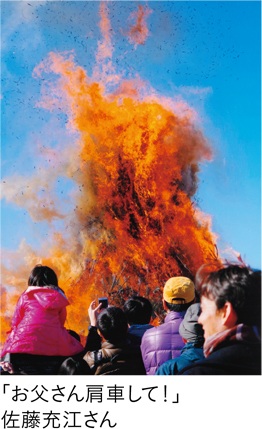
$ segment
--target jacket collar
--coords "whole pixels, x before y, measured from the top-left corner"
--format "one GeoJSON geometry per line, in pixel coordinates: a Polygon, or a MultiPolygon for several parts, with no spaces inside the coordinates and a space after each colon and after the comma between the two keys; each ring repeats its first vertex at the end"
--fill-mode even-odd
{"type": "Polygon", "coordinates": [[[139,331],[139,332],[142,331],[142,332],[148,329],[153,327],[153,326],[149,324],[145,324],[141,325],[137,324],[135,325],[131,325],[128,330],[128,333],[133,333],[139,331]]]}
{"type": "Polygon", "coordinates": [[[199,348],[203,349],[204,338],[200,339],[198,339],[192,342],[189,342],[185,343],[184,347],[182,348],[181,353],[182,355],[182,352],[188,349],[195,348],[199,348]]]}
{"type": "Polygon", "coordinates": [[[165,323],[167,323],[173,320],[178,319],[183,319],[185,315],[186,311],[179,312],[171,311],[170,311],[165,318],[164,324],[165,323]]]}
{"type": "Polygon", "coordinates": [[[66,299],[66,297],[62,290],[58,287],[50,285],[50,286],[45,287],[41,286],[28,286],[28,287],[25,291],[25,293],[29,293],[33,291],[37,292],[39,290],[46,292],[51,291],[49,290],[53,291],[51,290],[61,293],[66,299]]]}
{"type": "Polygon", "coordinates": [[[104,349],[123,349],[121,348],[125,347],[130,344],[130,341],[126,339],[120,342],[113,344],[108,341],[103,342],[101,348],[104,349]]]}

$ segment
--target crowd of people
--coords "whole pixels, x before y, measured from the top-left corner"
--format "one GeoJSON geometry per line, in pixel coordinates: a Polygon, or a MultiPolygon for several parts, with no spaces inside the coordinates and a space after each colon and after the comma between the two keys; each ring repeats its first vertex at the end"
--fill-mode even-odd
{"type": "Polygon", "coordinates": [[[248,267],[233,264],[224,266],[212,264],[200,267],[194,281],[186,277],[172,277],[164,284],[162,303],[166,315],[163,323],[157,326],[150,324],[152,317],[152,304],[147,298],[140,296],[131,296],[124,304],[123,308],[111,306],[104,308],[94,300],[90,305],[88,311],[90,323],[85,346],[82,345],[78,334],[65,328],[66,308],[69,304],[64,292],[59,286],[55,272],[47,266],[37,265],[31,272],[28,283],[28,287],[18,300],[12,320],[12,328],[3,347],[1,355],[1,374],[37,375],[261,375],[261,272],[253,270],[248,267]]]}

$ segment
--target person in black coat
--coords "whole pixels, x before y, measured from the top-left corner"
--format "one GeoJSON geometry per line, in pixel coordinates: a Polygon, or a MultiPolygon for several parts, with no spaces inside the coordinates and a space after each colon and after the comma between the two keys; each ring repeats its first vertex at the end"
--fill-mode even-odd
{"type": "Polygon", "coordinates": [[[180,371],[177,375],[261,375],[261,272],[252,270],[247,266],[231,265],[222,267],[206,266],[201,267],[196,276],[196,287],[201,296],[201,312],[198,321],[202,326],[204,331],[204,353],[205,359],[189,366],[180,371]]]}

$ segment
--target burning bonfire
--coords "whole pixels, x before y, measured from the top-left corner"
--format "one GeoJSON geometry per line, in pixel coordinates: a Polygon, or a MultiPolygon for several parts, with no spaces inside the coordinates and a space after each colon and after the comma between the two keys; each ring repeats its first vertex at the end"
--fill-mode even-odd
{"type": "MultiPolygon", "coordinates": [[[[170,276],[183,275],[193,278],[197,270],[203,263],[217,258],[216,237],[211,231],[209,217],[200,212],[192,198],[197,190],[199,166],[201,162],[211,159],[212,151],[210,144],[196,125],[196,113],[181,101],[177,102],[158,95],[142,79],[125,80],[115,72],[112,59],[113,51],[107,7],[103,1],[100,10],[100,27],[103,38],[98,45],[95,65],[92,77],[87,76],[85,70],[76,64],[73,53],[65,54],[52,53],[34,70],[34,77],[40,77],[45,83],[44,94],[39,106],[50,110],[61,109],[68,117],[68,127],[78,132],[79,137],[72,151],[66,148],[59,154],[60,166],[54,169],[42,170],[39,176],[26,180],[23,203],[33,219],[48,220],[51,229],[52,222],[58,219],[63,222],[63,229],[53,234],[53,246],[37,254],[22,242],[20,252],[22,269],[16,272],[4,265],[2,272],[5,286],[2,290],[2,342],[9,327],[13,308],[18,296],[26,287],[28,275],[35,264],[40,263],[52,267],[58,275],[60,284],[72,304],[68,310],[68,327],[84,335],[87,333],[87,309],[90,302],[98,296],[108,295],[111,303],[121,305],[130,293],[135,292],[147,297],[154,302],[156,315],[163,285],[170,276]],[[57,177],[63,175],[75,181],[77,190],[73,196],[75,202],[73,211],[63,219],[53,198],[38,196],[44,184],[47,195],[57,177]],[[32,208],[28,202],[33,200],[39,203],[32,208]],[[12,285],[15,289],[15,294],[10,294],[12,285]]],[[[128,33],[129,40],[136,45],[144,42],[148,34],[146,18],[150,10],[140,7],[138,13],[130,18],[137,20],[128,33]]],[[[6,188],[12,189],[12,178],[6,178],[6,188]]],[[[4,190],[3,195],[8,201],[8,192],[4,190]]]]}

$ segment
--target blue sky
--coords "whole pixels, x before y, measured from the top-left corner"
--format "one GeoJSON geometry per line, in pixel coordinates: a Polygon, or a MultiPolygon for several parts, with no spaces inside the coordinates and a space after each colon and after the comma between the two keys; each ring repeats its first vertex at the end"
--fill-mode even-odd
{"type": "MultiPolygon", "coordinates": [[[[256,268],[261,268],[261,66],[261,5],[259,1],[207,2],[203,1],[179,2],[147,2],[151,12],[147,19],[150,34],[145,43],[134,48],[120,29],[126,29],[128,16],[146,2],[124,2],[108,3],[114,46],[113,62],[117,70],[127,77],[138,75],[152,86],[158,94],[173,97],[180,96],[198,112],[202,129],[211,142],[214,149],[213,161],[202,165],[199,177],[199,186],[195,199],[201,209],[213,217],[213,231],[220,236],[218,243],[221,250],[230,246],[241,255],[247,263],[256,268]]],[[[2,35],[1,89],[2,105],[1,116],[2,126],[1,161],[2,186],[12,182],[9,194],[3,191],[1,205],[1,249],[16,250],[23,239],[36,250],[44,240],[49,241],[50,228],[47,223],[30,216],[30,207],[21,205],[23,189],[27,187],[27,179],[46,166],[42,154],[55,147],[70,146],[76,137],[68,132],[65,127],[67,118],[64,114],[54,113],[35,106],[41,97],[42,82],[32,76],[34,68],[52,51],[59,52],[74,51],[76,62],[91,75],[94,66],[97,43],[102,38],[98,26],[99,2],[72,1],[40,2],[31,1],[19,2],[1,2],[2,35]]],[[[63,213],[72,210],[69,196],[74,184],[62,177],[55,184],[55,193],[60,195],[63,213]]]]}

